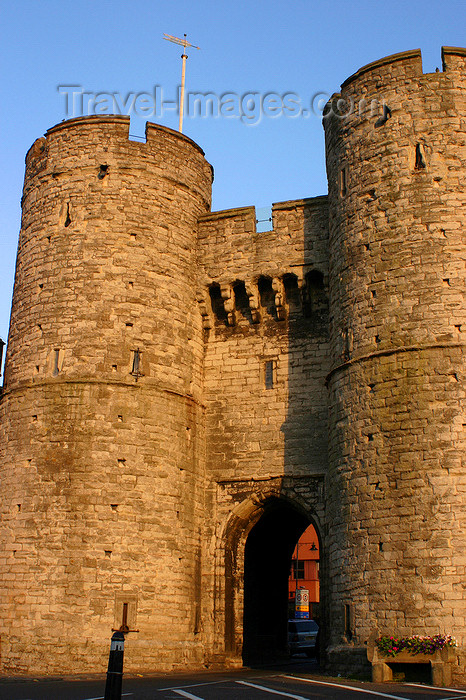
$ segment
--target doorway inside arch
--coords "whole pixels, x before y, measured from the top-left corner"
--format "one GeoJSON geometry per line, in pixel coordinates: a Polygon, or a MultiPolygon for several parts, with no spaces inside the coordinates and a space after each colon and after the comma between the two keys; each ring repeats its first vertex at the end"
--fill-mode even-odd
{"type": "Polygon", "coordinates": [[[265,504],[264,513],[249,533],[245,547],[244,570],[243,648],[243,663],[250,665],[266,663],[286,656],[288,652],[288,632],[289,578],[293,553],[300,537],[310,524],[309,518],[288,503],[277,498],[272,498],[265,504]]]}

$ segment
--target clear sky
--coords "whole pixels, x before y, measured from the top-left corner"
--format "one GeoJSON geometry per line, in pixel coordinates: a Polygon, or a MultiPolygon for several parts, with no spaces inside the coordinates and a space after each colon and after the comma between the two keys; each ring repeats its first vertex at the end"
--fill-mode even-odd
{"type": "MultiPolygon", "coordinates": [[[[181,48],[163,40],[163,33],[187,37],[202,50],[190,49],[187,65],[187,90],[217,95],[223,114],[218,117],[186,117],[183,131],[201,145],[215,170],[213,210],[248,205],[264,208],[274,202],[322,194],[327,191],[319,100],[339,90],[340,83],[360,67],[383,56],[421,47],[425,73],[441,67],[440,46],[465,46],[466,6],[463,0],[344,0],[236,0],[230,3],[219,0],[37,0],[1,1],[0,20],[0,54],[2,69],[0,204],[1,227],[0,250],[0,338],[7,339],[20,213],[20,202],[26,150],[50,127],[66,118],[66,96],[56,88],[74,85],[91,94],[116,93],[127,105],[138,92],[153,96],[155,85],[165,101],[175,99],[181,71],[181,48]],[[244,97],[247,93],[297,96],[309,114],[296,117],[296,109],[278,109],[275,101],[265,103],[270,115],[257,118],[256,107],[244,97]],[[224,103],[226,93],[236,96],[237,102],[224,103]]],[[[159,112],[148,119],[177,129],[178,118],[174,111],[159,112]]],[[[132,132],[142,134],[147,113],[138,117],[133,108],[132,132]]],[[[140,99],[139,110],[151,108],[150,98],[140,99]]]]}

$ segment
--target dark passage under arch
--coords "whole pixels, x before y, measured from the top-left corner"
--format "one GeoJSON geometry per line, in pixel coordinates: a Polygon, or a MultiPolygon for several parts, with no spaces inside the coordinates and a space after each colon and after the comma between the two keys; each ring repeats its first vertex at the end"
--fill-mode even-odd
{"type": "Polygon", "coordinates": [[[265,505],[264,513],[248,535],[245,547],[244,574],[243,652],[243,663],[250,665],[267,662],[287,654],[288,582],[292,554],[297,541],[310,522],[308,518],[288,503],[277,498],[272,498],[265,505]]]}

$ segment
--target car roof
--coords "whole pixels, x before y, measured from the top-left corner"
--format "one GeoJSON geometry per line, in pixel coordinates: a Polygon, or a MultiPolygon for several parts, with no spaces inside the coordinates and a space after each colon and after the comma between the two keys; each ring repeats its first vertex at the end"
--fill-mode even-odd
{"type": "Polygon", "coordinates": [[[318,627],[318,623],[315,620],[311,619],[305,619],[299,618],[301,619],[292,619],[288,620],[289,625],[294,624],[305,624],[309,625],[311,623],[316,626],[318,627]]]}

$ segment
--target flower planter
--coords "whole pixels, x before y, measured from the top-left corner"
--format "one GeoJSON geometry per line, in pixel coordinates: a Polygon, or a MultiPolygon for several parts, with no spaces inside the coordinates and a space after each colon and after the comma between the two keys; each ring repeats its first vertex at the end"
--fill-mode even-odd
{"type": "Polygon", "coordinates": [[[455,659],[455,650],[451,647],[446,647],[437,651],[432,654],[412,654],[407,651],[401,651],[394,656],[386,655],[381,652],[373,645],[369,645],[367,652],[368,659],[372,666],[372,678],[373,682],[388,682],[393,680],[393,666],[397,664],[415,664],[419,663],[430,664],[431,670],[431,681],[433,686],[447,686],[451,684],[452,666],[455,659]]]}

